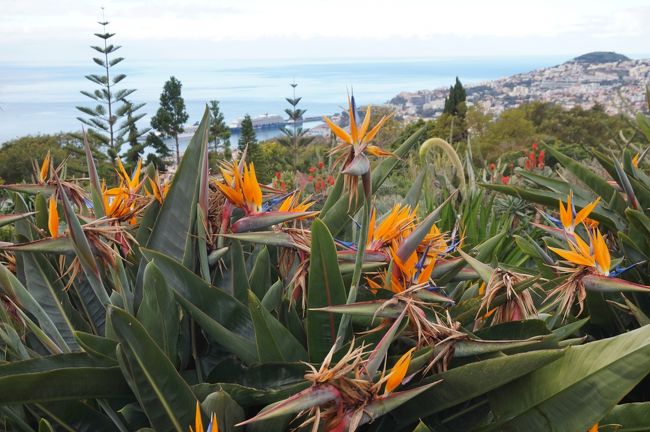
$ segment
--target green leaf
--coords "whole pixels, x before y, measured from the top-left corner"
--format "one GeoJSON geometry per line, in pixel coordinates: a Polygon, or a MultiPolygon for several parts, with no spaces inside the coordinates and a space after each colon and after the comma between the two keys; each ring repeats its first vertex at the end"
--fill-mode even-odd
{"type": "Polygon", "coordinates": [[[506,356],[480,361],[461,366],[439,374],[433,375],[422,380],[422,384],[443,380],[440,384],[433,387],[405,404],[393,413],[390,414],[393,419],[394,427],[389,427],[384,430],[396,430],[397,426],[402,427],[412,424],[423,418],[470,400],[527,374],[558,359],[562,355],[562,351],[556,350],[547,350],[506,356]]]}
{"type": "Polygon", "coordinates": [[[41,418],[39,422],[39,425],[38,432],[54,432],[54,430],[51,425],[46,419],[42,418],[41,418]]]}
{"type": "Polygon", "coordinates": [[[599,423],[604,427],[606,431],[629,432],[647,432],[650,428],[650,402],[643,402],[641,403],[629,403],[615,406],[599,423]]]}
{"type": "Polygon", "coordinates": [[[100,398],[120,398],[129,397],[131,393],[122,376],[120,369],[115,366],[106,366],[106,362],[101,362],[81,353],[73,353],[11,363],[0,367],[0,404],[19,403],[32,403],[69,400],[100,398]]]}
{"type": "Polygon", "coordinates": [[[627,206],[624,201],[615,188],[614,188],[600,175],[594,172],[580,163],[575,161],[552,146],[544,145],[548,152],[553,156],[566,168],[571,172],[597,195],[601,197],[606,204],[619,214],[623,214],[627,206]]]}
{"type": "Polygon", "coordinates": [[[185,432],[193,417],[196,400],[190,388],[177,372],[174,366],[147,333],[143,326],[132,316],[120,309],[111,306],[109,310],[109,322],[119,341],[118,360],[123,371],[131,374],[134,386],[133,390],[139,398],[140,403],[155,429],[159,431],[174,430],[178,432],[185,432]]]}
{"type": "MultiPolygon", "coordinates": [[[[51,304],[49,298],[51,295],[47,286],[40,280],[34,289],[35,293],[40,299],[38,288],[44,290],[40,294],[45,296],[45,307],[43,307],[37,298],[36,299],[5,266],[0,264],[0,286],[4,292],[10,295],[17,302],[20,307],[24,309],[35,317],[41,329],[61,348],[66,347],[68,343],[59,330],[59,326],[67,323],[67,319],[60,315],[60,310],[56,306],[54,319],[48,312],[56,305],[51,304]]],[[[63,331],[69,341],[69,336],[65,330],[70,328],[66,324],[63,331]]],[[[33,261],[30,257],[30,264],[33,261]]]]}
{"type": "Polygon", "coordinates": [[[14,223],[16,221],[26,218],[35,214],[34,212],[29,212],[31,213],[8,214],[0,214],[0,227],[10,224],[14,223]]]}
{"type": "Polygon", "coordinates": [[[307,339],[310,362],[319,362],[323,360],[334,344],[341,317],[330,312],[313,311],[313,309],[342,304],[346,303],[346,292],[338,266],[335,244],[331,234],[324,223],[317,218],[312,225],[312,237],[307,298],[307,339]]]}
{"type": "Polygon", "coordinates": [[[154,261],[150,261],[145,268],[143,281],[144,293],[142,302],[136,316],[148,333],[174,365],[177,361],[177,346],[180,329],[180,319],[174,295],[154,261]]]}
{"type": "Polygon", "coordinates": [[[167,195],[154,225],[146,247],[161,252],[182,262],[192,233],[192,226],[195,220],[198,197],[198,186],[201,178],[197,174],[200,170],[204,148],[207,144],[207,134],[209,122],[209,112],[206,107],[200,123],[185,152],[174,177],[167,195]]]}
{"type": "MultiPolygon", "coordinates": [[[[33,253],[24,253],[23,258],[25,269],[26,284],[29,291],[40,305],[65,341],[65,345],[59,347],[63,350],[78,350],[78,346],[74,338],[73,333],[76,329],[74,324],[75,320],[72,315],[78,313],[73,308],[58,274],[44,255],[33,253]]],[[[57,333],[53,333],[51,337],[56,337],[57,333]]]]}
{"type": "MultiPolygon", "coordinates": [[[[185,264],[191,257],[194,238],[194,226],[197,213],[196,209],[198,200],[201,177],[200,173],[207,144],[209,121],[209,111],[206,107],[201,121],[185,152],[172,181],[169,191],[157,215],[146,244],[147,248],[161,252],[185,264]]],[[[139,269],[138,282],[136,292],[136,305],[141,300],[142,278],[144,270],[142,262],[139,269]]]]}
{"type": "Polygon", "coordinates": [[[58,190],[58,195],[63,204],[63,209],[68,226],[70,235],[74,246],[75,252],[83,271],[100,303],[105,307],[110,303],[109,297],[103,283],[100,272],[100,269],[96,261],[89,242],[66,194],[62,186],[59,183],[58,190]]]}
{"type": "Polygon", "coordinates": [[[427,170],[421,170],[420,172],[413,182],[406,195],[403,202],[412,208],[414,208],[418,205],[422,191],[423,185],[426,178],[427,170]]]}
{"type": "Polygon", "coordinates": [[[493,392],[491,396],[491,402],[496,421],[494,428],[501,430],[533,430],[576,431],[586,430],[601,419],[636,385],[650,372],[650,327],[644,327],[615,337],[594,342],[585,345],[569,347],[560,359],[493,392]]]}
{"type": "Polygon", "coordinates": [[[229,294],[244,304],[247,304],[248,292],[250,289],[246,267],[246,263],[243,250],[239,241],[233,240],[230,245],[231,261],[230,271],[226,279],[229,286],[229,294]]]}
{"type": "Polygon", "coordinates": [[[52,424],[61,426],[62,430],[80,432],[113,431],[118,430],[113,422],[105,415],[85,402],[69,400],[62,402],[52,402],[37,404],[38,409],[48,416],[52,424]]]}
{"type": "Polygon", "coordinates": [[[74,333],[75,338],[84,351],[93,357],[100,360],[109,361],[114,363],[116,362],[115,351],[117,344],[114,340],[84,332],[78,331],[74,333]]]}
{"type": "MultiPolygon", "coordinates": [[[[219,390],[208,395],[201,404],[202,409],[210,418],[213,413],[216,414],[219,432],[233,432],[239,430],[233,426],[245,420],[245,413],[242,407],[225,391],[219,390]]],[[[206,424],[206,432],[210,432],[207,428],[208,421],[206,424]]]]}
{"type": "Polygon", "coordinates": [[[147,260],[155,260],[157,266],[169,287],[175,292],[176,299],[184,308],[188,310],[200,327],[215,341],[247,363],[257,362],[257,353],[254,341],[254,333],[252,321],[247,307],[221,289],[211,286],[198,276],[173,259],[155,251],[142,249],[142,253],[147,260]]]}
{"type": "Polygon", "coordinates": [[[259,299],[263,299],[271,284],[271,264],[269,252],[267,247],[263,247],[257,256],[249,277],[249,284],[251,289],[259,299]]]}
{"type": "Polygon", "coordinates": [[[269,312],[264,308],[254,293],[249,290],[248,299],[250,312],[255,330],[255,334],[258,356],[260,362],[281,362],[286,361],[290,362],[307,360],[307,353],[304,348],[286,328],[269,312]]]}

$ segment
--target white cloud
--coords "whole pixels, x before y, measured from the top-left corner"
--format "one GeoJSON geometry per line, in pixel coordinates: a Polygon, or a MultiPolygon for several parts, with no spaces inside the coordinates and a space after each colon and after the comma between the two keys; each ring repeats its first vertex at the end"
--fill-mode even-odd
{"type": "Polygon", "coordinates": [[[138,0],[0,0],[0,60],[21,61],[54,61],[82,61],[88,58],[88,45],[94,43],[92,33],[97,32],[101,6],[105,5],[111,31],[118,33],[118,42],[136,56],[165,59],[175,58],[331,57],[390,57],[452,55],[506,54],[511,55],[580,52],[590,49],[614,49],[625,52],[648,52],[650,9],[643,0],[562,1],[550,0],[543,2],[461,0],[453,2],[436,0],[370,1],[330,0],[326,1],[268,0],[233,1],[229,0],[154,1],[138,0]]]}

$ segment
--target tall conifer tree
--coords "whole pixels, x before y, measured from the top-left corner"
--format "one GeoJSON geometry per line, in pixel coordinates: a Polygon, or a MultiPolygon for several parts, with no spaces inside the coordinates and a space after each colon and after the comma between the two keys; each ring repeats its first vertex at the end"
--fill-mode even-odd
{"type": "Polygon", "coordinates": [[[120,148],[124,140],[124,136],[135,127],[135,123],[145,115],[135,113],[145,105],[128,103],[125,99],[133,93],[136,89],[117,89],[116,86],[127,76],[123,73],[113,74],[113,68],[125,59],[121,57],[115,57],[115,52],[119,50],[121,46],[112,44],[111,39],[116,35],[107,31],[108,21],[102,19],[99,23],[102,27],[102,32],[94,35],[102,41],[99,45],[90,46],[101,55],[92,59],[103,71],[99,74],[92,74],[84,77],[98,86],[93,92],[85,91],[80,92],[97,103],[95,107],[76,106],[78,110],[87,115],[87,118],[79,117],[77,118],[88,127],[89,135],[97,139],[102,145],[106,146],[108,155],[113,163],[119,155],[120,148]],[[118,119],[128,117],[126,121],[118,126],[118,119]]]}
{"type": "Polygon", "coordinates": [[[278,140],[282,144],[291,148],[293,156],[293,168],[297,170],[299,149],[302,147],[306,146],[315,138],[307,136],[308,129],[303,129],[302,124],[303,117],[306,112],[306,110],[298,108],[298,105],[302,98],[300,97],[296,97],[296,88],[298,84],[294,82],[289,85],[293,88],[293,96],[290,98],[286,98],[287,102],[290,104],[291,108],[285,109],[285,113],[288,115],[290,128],[284,127],[280,130],[286,135],[278,140]]]}
{"type": "Polygon", "coordinates": [[[176,163],[180,163],[180,156],[178,135],[184,131],[184,124],[190,118],[186,111],[184,100],[181,95],[182,83],[172,75],[169,80],[165,83],[160,98],[160,106],[156,114],[151,120],[152,127],[161,133],[161,135],[174,138],[176,149],[176,163]]]}

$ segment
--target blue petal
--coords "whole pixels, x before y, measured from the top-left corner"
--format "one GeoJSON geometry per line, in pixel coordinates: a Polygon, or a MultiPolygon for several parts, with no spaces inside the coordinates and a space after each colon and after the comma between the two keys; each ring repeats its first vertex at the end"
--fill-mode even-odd
{"type": "Polygon", "coordinates": [[[646,262],[647,261],[641,261],[626,267],[617,266],[614,270],[610,272],[609,277],[617,277],[631,269],[637,266],[646,262]]]}

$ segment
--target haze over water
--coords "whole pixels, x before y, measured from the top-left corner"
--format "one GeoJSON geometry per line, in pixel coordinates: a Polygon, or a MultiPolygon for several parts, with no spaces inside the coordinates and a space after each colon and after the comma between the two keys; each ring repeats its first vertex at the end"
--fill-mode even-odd
{"type": "MultiPolygon", "coordinates": [[[[295,80],[298,84],[297,95],[302,97],[301,107],[308,110],[307,116],[331,114],[340,110],[346,103],[346,92],[352,88],[360,104],[385,102],[400,92],[449,86],[458,74],[463,83],[476,83],[552,65],[569,60],[566,56],[541,57],[495,57],[475,58],[353,61],[349,60],[308,61],[302,60],[246,61],[186,61],[174,63],[137,62],[128,58],[115,69],[114,73],[124,73],[128,76],[119,84],[119,88],[134,88],[138,90],[130,97],[132,101],[148,103],[142,110],[149,115],[138,124],[141,128],[149,125],[149,117],[158,109],[158,99],[164,83],[172,74],[181,80],[190,123],[197,121],[202,113],[206,102],[213,99],[219,100],[227,122],[232,121],[248,113],[254,116],[266,113],[283,115],[287,104],[284,98],[290,96],[292,91],[289,83],[295,80]]],[[[91,106],[91,100],[80,94],[80,90],[94,91],[93,84],[83,77],[88,74],[101,72],[101,68],[92,63],[90,51],[87,63],[63,66],[19,64],[0,61],[0,142],[24,135],[76,130],[81,129],[77,118],[81,113],[74,108],[78,105],[91,106]]]]}

